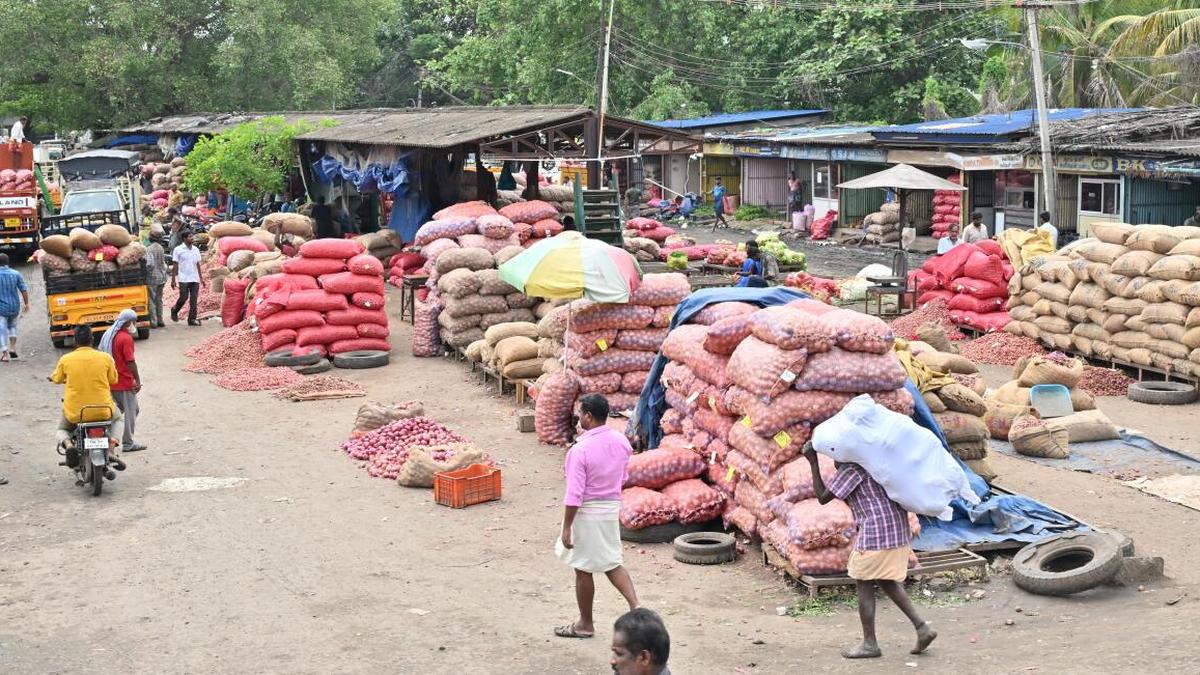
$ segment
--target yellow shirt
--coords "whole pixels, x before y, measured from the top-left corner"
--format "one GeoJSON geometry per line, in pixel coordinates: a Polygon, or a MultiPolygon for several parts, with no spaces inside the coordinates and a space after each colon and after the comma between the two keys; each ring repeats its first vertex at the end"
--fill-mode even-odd
{"type": "Polygon", "coordinates": [[[110,388],[117,382],[118,377],[113,359],[107,354],[88,347],[81,347],[61,357],[51,377],[52,382],[66,384],[63,405],[64,417],[73,424],[79,423],[83,406],[91,405],[106,405],[110,411],[106,414],[95,408],[87,410],[83,421],[92,422],[107,419],[113,415],[114,405],[110,388]]]}

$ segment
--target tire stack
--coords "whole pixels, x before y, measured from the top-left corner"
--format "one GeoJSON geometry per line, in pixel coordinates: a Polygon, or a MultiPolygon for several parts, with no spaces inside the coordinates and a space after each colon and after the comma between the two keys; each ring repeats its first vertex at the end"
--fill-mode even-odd
{"type": "Polygon", "coordinates": [[[1081,355],[1151,367],[1195,378],[1200,377],[1200,228],[1109,223],[1093,225],[1094,238],[1077,240],[1054,255],[1038,258],[1021,270],[1021,284],[1009,284],[1012,321],[1006,328],[1008,332],[1038,339],[1058,350],[1069,350],[1081,355]]]}
{"type": "Polygon", "coordinates": [[[320,239],[302,244],[298,257],[284,260],[282,273],[259,277],[254,284],[253,314],[262,337],[263,350],[277,359],[299,358],[287,365],[308,368],[314,373],[325,367],[324,359],[351,369],[385,364],[390,348],[388,318],[386,314],[382,264],[354,240],[320,239]]]}

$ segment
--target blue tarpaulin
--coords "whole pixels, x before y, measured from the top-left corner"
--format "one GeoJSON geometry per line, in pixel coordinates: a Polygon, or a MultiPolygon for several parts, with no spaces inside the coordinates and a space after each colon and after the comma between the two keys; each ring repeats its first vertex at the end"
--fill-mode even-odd
{"type": "Polygon", "coordinates": [[[158,137],[152,134],[133,134],[118,137],[108,141],[102,145],[106,148],[112,148],[120,146],[146,144],[153,144],[157,143],[158,137]]]}
{"type": "Polygon", "coordinates": [[[191,135],[185,134],[177,137],[175,147],[175,155],[179,157],[186,157],[195,146],[198,139],[198,135],[191,135]]]}
{"type": "Polygon", "coordinates": [[[405,153],[386,166],[370,162],[364,167],[355,165],[348,166],[329,154],[323,156],[312,164],[313,175],[324,183],[343,181],[351,184],[360,192],[377,191],[393,195],[393,203],[387,226],[399,234],[403,242],[412,242],[418,227],[429,218],[431,207],[429,200],[420,191],[417,172],[409,166],[410,155],[405,153]]]}
{"type": "MultiPolygon", "coordinates": [[[[1032,542],[1054,534],[1080,528],[1082,524],[1028,497],[996,493],[964,463],[955,458],[966,474],[972,489],[980,498],[980,504],[970,505],[961,500],[952,501],[953,518],[949,522],[921,516],[922,533],[913,543],[914,549],[923,551],[952,549],[968,544],[1009,541],[1032,542]]],[[[714,303],[737,301],[752,303],[764,307],[782,305],[808,296],[798,291],[775,287],[771,288],[719,288],[696,291],[678,304],[671,323],[671,329],[685,323],[706,306],[714,303]]],[[[655,359],[631,421],[631,430],[644,440],[647,448],[657,447],[662,437],[660,420],[666,409],[665,388],[659,380],[669,359],[660,353],[655,359]]],[[[930,410],[912,381],[905,385],[914,398],[914,421],[934,432],[949,453],[948,444],[930,410]]]]}

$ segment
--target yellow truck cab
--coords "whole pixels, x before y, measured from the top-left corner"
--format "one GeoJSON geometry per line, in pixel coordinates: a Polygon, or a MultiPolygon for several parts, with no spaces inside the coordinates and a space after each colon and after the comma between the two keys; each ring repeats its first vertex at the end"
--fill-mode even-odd
{"type": "MultiPolygon", "coordinates": [[[[150,333],[149,296],[145,260],[136,267],[119,268],[113,271],[75,272],[65,275],[50,275],[43,266],[50,334],[54,347],[65,347],[70,340],[77,325],[92,324],[94,333],[105,330],[122,310],[131,308],[139,315],[136,322],[138,339],[145,339],[150,333]]],[[[121,185],[114,180],[96,180],[94,161],[88,161],[90,180],[75,183],[65,194],[61,214],[42,218],[41,235],[68,234],[74,227],[94,231],[102,225],[113,224],[120,225],[136,236],[139,229],[123,195],[121,185]]],[[[59,163],[64,179],[70,170],[68,158],[59,163]]],[[[116,171],[123,173],[119,164],[116,171]]]]}

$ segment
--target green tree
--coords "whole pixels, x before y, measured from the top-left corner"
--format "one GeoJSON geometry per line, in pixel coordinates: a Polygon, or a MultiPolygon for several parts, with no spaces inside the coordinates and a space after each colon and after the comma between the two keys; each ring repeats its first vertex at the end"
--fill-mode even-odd
{"type": "Polygon", "coordinates": [[[287,124],[283,117],[274,116],[239,125],[211,137],[201,138],[187,158],[186,187],[192,192],[198,194],[212,190],[223,189],[241,197],[254,197],[262,194],[283,192],[288,172],[295,168],[296,156],[293,141],[296,136],[311,130],[311,126],[305,123],[287,124]]]}

